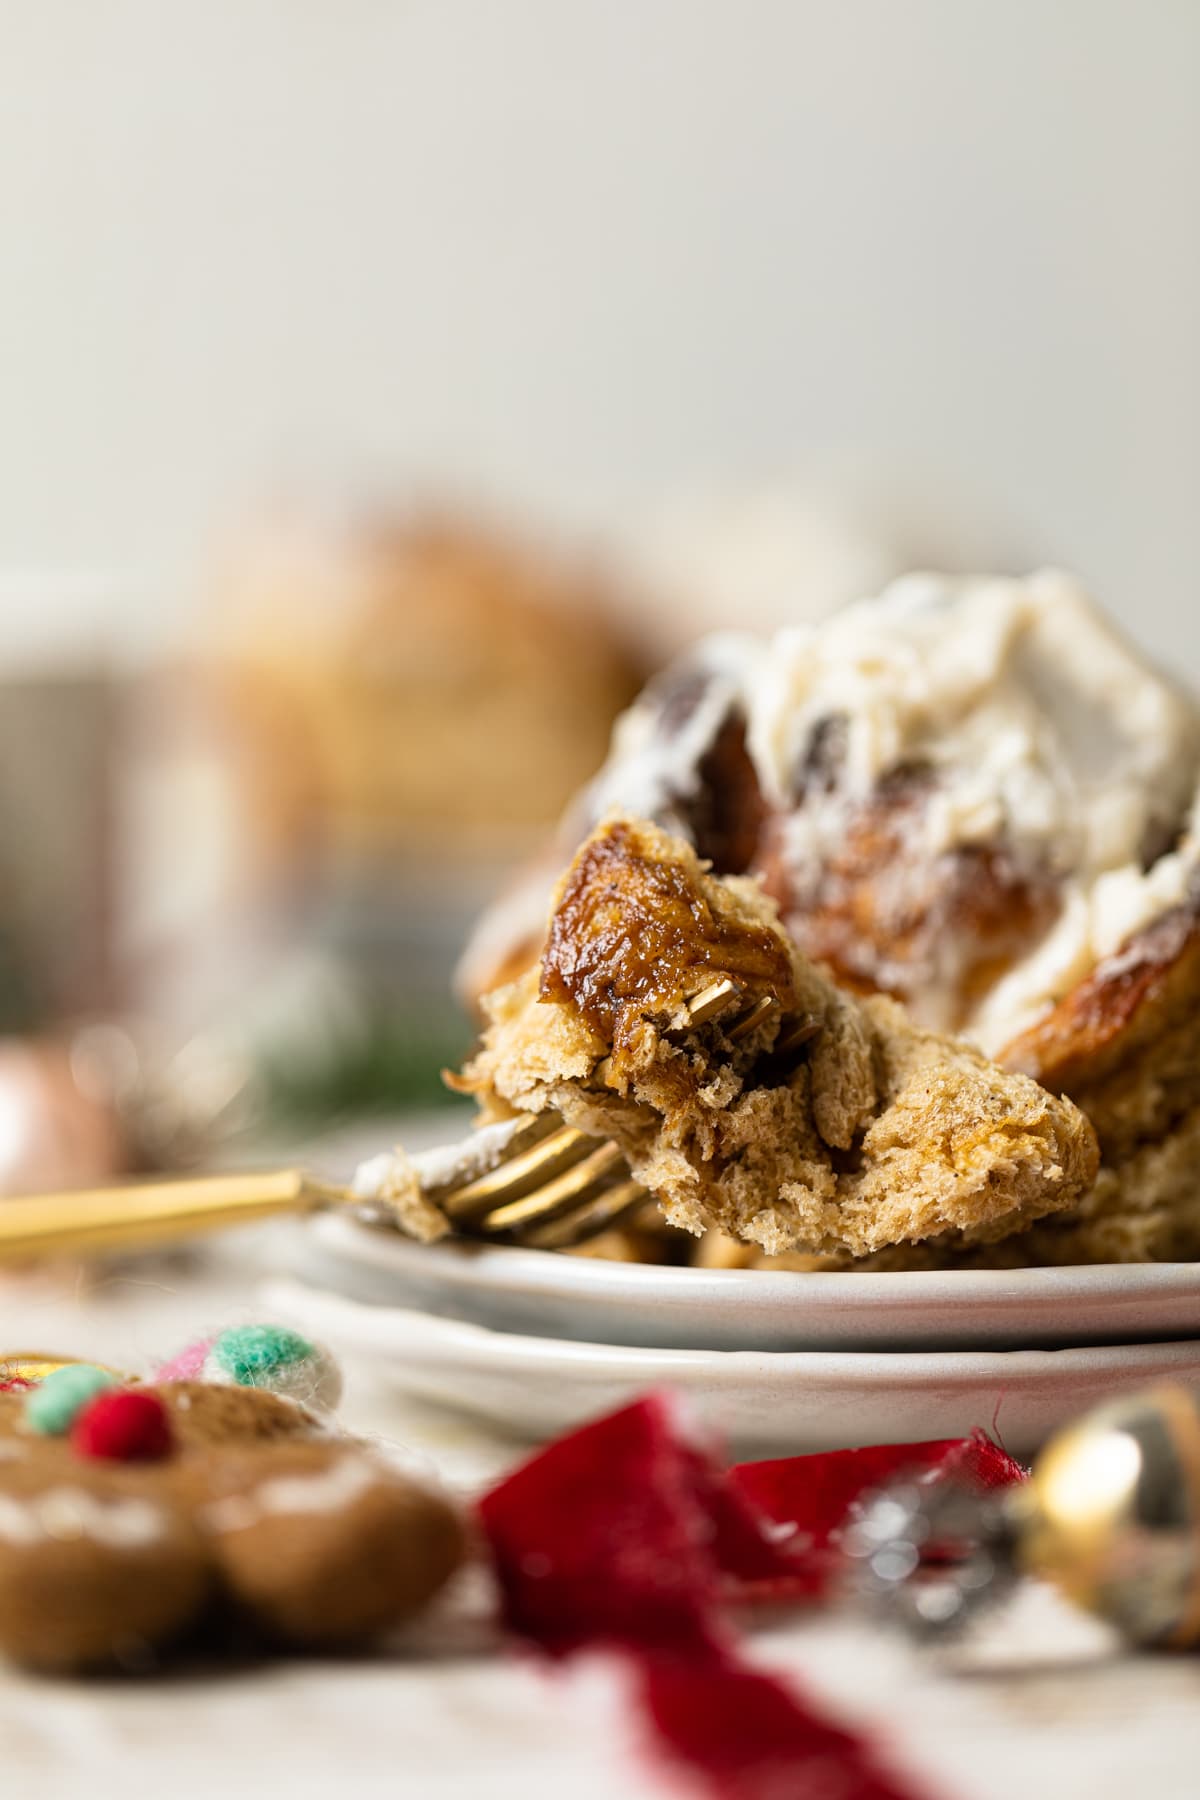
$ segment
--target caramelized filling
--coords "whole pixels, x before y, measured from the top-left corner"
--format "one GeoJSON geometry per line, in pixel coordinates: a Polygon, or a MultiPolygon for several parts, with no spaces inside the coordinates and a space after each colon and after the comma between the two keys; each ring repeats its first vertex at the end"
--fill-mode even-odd
{"type": "Polygon", "coordinates": [[[717,912],[693,881],[685,864],[647,855],[632,825],[619,821],[587,842],[569,871],[553,917],[542,965],[540,998],[571,1003],[618,1057],[644,1016],[670,1014],[684,998],[719,975],[731,975],[753,991],[774,993],[786,1006],[792,983],[790,956],[782,935],[756,922],[717,912]]]}
{"type": "Polygon", "coordinates": [[[1002,846],[964,846],[931,862],[912,858],[906,836],[927,798],[931,777],[925,769],[899,769],[880,786],[873,800],[849,819],[843,841],[800,892],[781,852],[780,831],[766,831],[754,867],[781,908],[789,932],[805,953],[830,967],[840,982],[859,994],[884,990],[905,1001],[927,992],[948,967],[957,1004],[944,1024],[956,1030],[993,985],[1042,938],[1057,916],[1060,898],[1054,882],[1023,876],[1002,846]]]}
{"type": "Polygon", "coordinates": [[[754,859],[766,812],[756,770],[746,745],[746,723],[742,714],[734,712],[724,722],[698,767],[699,782],[695,796],[679,807],[699,856],[712,863],[716,875],[744,874],[754,859]]]}

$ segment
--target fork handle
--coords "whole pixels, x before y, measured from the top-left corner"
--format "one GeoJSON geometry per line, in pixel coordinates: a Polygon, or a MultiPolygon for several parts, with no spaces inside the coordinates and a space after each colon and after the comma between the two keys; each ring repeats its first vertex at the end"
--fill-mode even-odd
{"type": "Polygon", "coordinates": [[[140,1248],[177,1241],[195,1234],[283,1214],[306,1212],[351,1196],[314,1181],[301,1169],[152,1181],[96,1189],[0,1199],[0,1263],[24,1262],[56,1255],[99,1255],[118,1249],[140,1248]]]}

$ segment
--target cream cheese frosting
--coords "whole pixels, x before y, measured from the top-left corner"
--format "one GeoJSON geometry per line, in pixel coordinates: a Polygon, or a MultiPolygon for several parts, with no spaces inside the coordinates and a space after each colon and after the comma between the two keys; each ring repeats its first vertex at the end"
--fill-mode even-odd
{"type": "Polygon", "coordinates": [[[1200,712],[1194,702],[1127,645],[1074,581],[1051,571],[1027,579],[953,582],[933,577],[908,577],[876,599],[848,607],[817,628],[781,633],[765,656],[756,692],[748,694],[751,750],[772,799],[785,806],[793,799],[794,770],[816,726],[833,715],[845,721],[839,796],[866,801],[886,774],[905,765],[928,766],[937,780],[923,818],[923,848],[929,853],[1004,836],[1013,851],[1088,880],[1107,870],[1140,865],[1164,827],[1177,820],[1194,792],[1200,760],[1200,712]]]}
{"type": "Polygon", "coordinates": [[[867,803],[889,774],[911,768],[928,773],[928,797],[905,825],[907,855],[930,860],[967,846],[1002,845],[1017,868],[1055,881],[1059,916],[1044,938],[987,994],[966,1021],[966,1032],[991,1051],[999,1048],[1142,926],[1185,897],[1197,856],[1195,799],[1200,772],[1200,706],[1128,644],[1070,576],[1047,570],[1025,580],[905,578],[875,600],[849,606],[817,627],[782,633],[763,657],[759,677],[746,692],[749,748],[768,798],[787,813],[784,857],[798,876],[836,852],[850,809],[867,803]],[[840,721],[837,778],[815,799],[795,792],[805,747],[827,719],[840,721]]]}

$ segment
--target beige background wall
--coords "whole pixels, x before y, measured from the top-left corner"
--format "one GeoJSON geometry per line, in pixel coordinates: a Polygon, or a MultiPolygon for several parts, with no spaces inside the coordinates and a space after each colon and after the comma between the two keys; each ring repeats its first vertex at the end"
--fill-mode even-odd
{"type": "Polygon", "coordinates": [[[747,478],[847,447],[995,521],[1005,542],[1080,566],[1121,614],[1200,673],[1200,5],[1191,0],[389,0],[0,0],[0,567],[39,572],[44,600],[31,608],[25,572],[0,584],[0,643],[65,640],[99,614],[123,641],[150,642],[176,629],[214,526],[284,479],[453,481],[588,525],[620,520],[680,482],[747,478]]]}

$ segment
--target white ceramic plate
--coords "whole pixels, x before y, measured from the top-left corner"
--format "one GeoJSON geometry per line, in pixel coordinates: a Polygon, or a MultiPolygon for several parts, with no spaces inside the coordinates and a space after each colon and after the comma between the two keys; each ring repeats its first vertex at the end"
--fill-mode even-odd
{"type": "Polygon", "coordinates": [[[873,1353],[845,1351],[784,1352],[650,1349],[509,1334],[405,1309],[365,1304],[292,1281],[274,1281],[262,1296],[270,1312],[370,1364],[372,1379],[535,1440],[551,1436],[655,1386],[669,1386],[686,1394],[729,1441],[735,1453],[749,1456],[957,1435],[983,1425],[1018,1456],[1029,1456],[1054,1428],[1100,1400],[1165,1379],[1200,1382],[1200,1340],[1053,1350],[873,1353]]]}
{"type": "Polygon", "coordinates": [[[774,1350],[826,1349],[863,1350],[1044,1347],[1200,1337],[1200,1264],[1119,1265],[1006,1271],[947,1271],[898,1273],[715,1271],[602,1262],[510,1247],[452,1243],[425,1245],[333,1212],[301,1228],[292,1265],[301,1276],[358,1300],[422,1309],[508,1332],[663,1348],[774,1350]]]}

